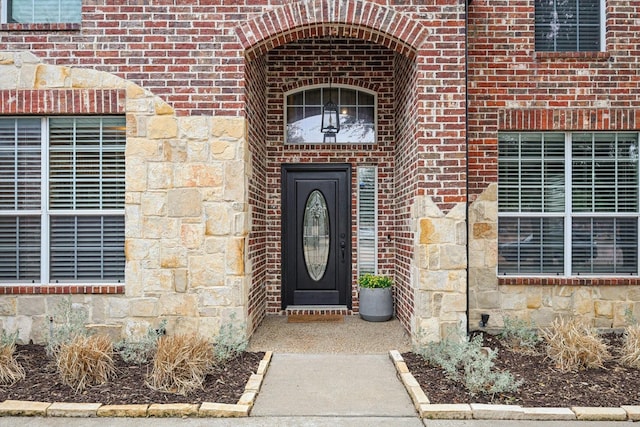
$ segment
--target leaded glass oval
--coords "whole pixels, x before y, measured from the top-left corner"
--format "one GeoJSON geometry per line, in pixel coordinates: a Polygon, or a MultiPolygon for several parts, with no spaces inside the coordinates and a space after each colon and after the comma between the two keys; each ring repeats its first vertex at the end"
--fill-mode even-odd
{"type": "Polygon", "coordinates": [[[330,243],[329,220],[326,200],[320,191],[314,189],[309,196],[306,202],[303,223],[303,247],[304,257],[308,273],[314,281],[319,281],[323,276],[326,271],[329,253],[330,243]]]}

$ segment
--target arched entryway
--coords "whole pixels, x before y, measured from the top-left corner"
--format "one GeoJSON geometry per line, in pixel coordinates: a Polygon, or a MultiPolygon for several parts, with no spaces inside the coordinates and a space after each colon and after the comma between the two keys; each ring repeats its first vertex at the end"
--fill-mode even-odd
{"type": "MultiPolygon", "coordinates": [[[[449,199],[428,190],[424,179],[435,180],[444,171],[435,164],[430,169],[424,147],[442,139],[442,126],[425,125],[432,117],[425,113],[425,95],[438,91],[426,84],[425,77],[434,74],[433,66],[420,61],[423,44],[429,39],[429,30],[406,15],[365,1],[349,2],[350,8],[337,9],[334,2],[298,2],[273,10],[260,18],[237,27],[236,31],[245,48],[245,71],[248,156],[250,175],[248,192],[251,220],[247,259],[252,278],[248,296],[249,329],[254,329],[266,313],[280,313],[291,304],[282,288],[288,271],[283,270],[283,210],[288,208],[283,202],[283,166],[303,165],[307,166],[348,165],[349,208],[347,253],[350,263],[347,301],[343,304],[322,304],[302,309],[358,313],[357,280],[362,257],[359,241],[359,168],[367,168],[374,173],[376,227],[374,232],[377,272],[393,276],[395,283],[395,307],[397,316],[407,330],[416,331],[416,305],[422,311],[428,303],[422,300],[435,296],[420,293],[420,268],[428,269],[421,260],[424,249],[418,246],[421,212],[416,210],[417,199],[427,194],[443,215],[454,206],[449,199]],[[376,101],[376,136],[373,142],[353,143],[291,143],[286,140],[286,94],[297,89],[326,86],[330,84],[374,93],[376,101]]],[[[443,102],[447,95],[433,95],[433,105],[443,102]]],[[[452,107],[464,101],[447,99],[452,107]]],[[[452,108],[458,114],[462,114],[459,108],[452,108]]]]}

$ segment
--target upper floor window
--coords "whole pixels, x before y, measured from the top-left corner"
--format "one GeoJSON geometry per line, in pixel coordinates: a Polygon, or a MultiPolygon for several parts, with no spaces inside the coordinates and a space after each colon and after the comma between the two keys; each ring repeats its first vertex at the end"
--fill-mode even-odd
{"type": "Polygon", "coordinates": [[[52,283],[85,281],[119,282],[124,279],[125,256],[124,251],[125,119],[121,117],[65,117],[46,118],[34,117],[0,118],[0,282],[52,283]]]}
{"type": "Polygon", "coordinates": [[[3,10],[3,22],[14,23],[77,23],[81,22],[81,16],[82,0],[5,0],[2,2],[3,10]]]}
{"type": "Polygon", "coordinates": [[[567,52],[590,51],[601,51],[604,44],[603,40],[604,36],[603,20],[604,0],[535,0],[535,51],[567,52]]]}
{"type": "Polygon", "coordinates": [[[376,142],[376,97],[373,93],[348,87],[340,87],[332,86],[331,89],[327,87],[314,87],[286,94],[286,119],[285,143],[295,144],[318,143],[324,142],[324,135],[321,131],[323,105],[330,100],[339,106],[340,130],[330,142],[343,143],[364,143],[371,144],[376,142]]]}
{"type": "Polygon", "coordinates": [[[498,268],[499,274],[537,274],[571,276],[582,275],[638,275],[639,227],[640,226],[638,133],[579,132],[571,133],[500,133],[499,138],[499,200],[498,268]]]}

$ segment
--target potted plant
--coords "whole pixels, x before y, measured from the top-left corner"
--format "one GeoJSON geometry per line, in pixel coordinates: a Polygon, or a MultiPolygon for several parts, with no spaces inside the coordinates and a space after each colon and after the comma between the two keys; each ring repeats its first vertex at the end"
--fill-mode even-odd
{"type": "Polygon", "coordinates": [[[359,312],[361,317],[365,320],[375,322],[380,322],[389,320],[393,315],[393,300],[392,289],[393,281],[387,276],[367,274],[360,276],[358,281],[359,287],[359,312]]]}

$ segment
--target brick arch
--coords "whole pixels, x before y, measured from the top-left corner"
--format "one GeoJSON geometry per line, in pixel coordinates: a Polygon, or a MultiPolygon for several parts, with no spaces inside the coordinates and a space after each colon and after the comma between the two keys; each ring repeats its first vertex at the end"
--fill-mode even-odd
{"type": "MultiPolygon", "coordinates": [[[[331,82],[336,85],[343,85],[361,88],[374,92],[379,92],[381,86],[377,83],[374,83],[360,79],[345,77],[334,77],[331,82]]],[[[303,79],[288,83],[281,87],[282,92],[288,92],[300,88],[310,86],[328,84],[328,80],[325,78],[309,78],[307,79],[303,79]]]]}
{"type": "Polygon", "coordinates": [[[236,27],[235,31],[245,51],[246,59],[252,60],[272,49],[293,41],[330,35],[340,37],[361,39],[382,45],[411,59],[415,59],[419,47],[428,34],[427,28],[407,16],[389,8],[363,0],[313,0],[294,2],[271,10],[260,16],[236,27]]]}

